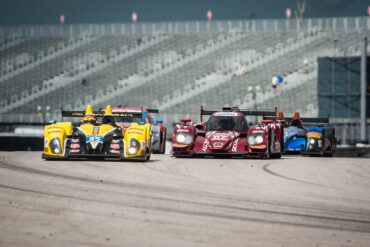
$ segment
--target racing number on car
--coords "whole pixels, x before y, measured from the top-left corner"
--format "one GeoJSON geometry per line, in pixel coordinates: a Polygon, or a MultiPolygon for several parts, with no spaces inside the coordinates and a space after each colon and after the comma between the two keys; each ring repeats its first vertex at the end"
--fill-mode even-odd
{"type": "Polygon", "coordinates": [[[232,147],[232,152],[237,152],[237,148],[239,140],[240,139],[236,139],[232,147]]]}
{"type": "Polygon", "coordinates": [[[212,140],[227,140],[228,138],[228,136],[220,135],[214,135],[216,136],[212,136],[212,140]]]}
{"type": "Polygon", "coordinates": [[[207,149],[209,144],[209,140],[207,139],[205,139],[202,147],[202,151],[205,152],[206,152],[207,149]]]}
{"type": "Polygon", "coordinates": [[[103,138],[99,136],[89,136],[85,139],[88,139],[85,141],[90,142],[103,142],[103,138]]]}

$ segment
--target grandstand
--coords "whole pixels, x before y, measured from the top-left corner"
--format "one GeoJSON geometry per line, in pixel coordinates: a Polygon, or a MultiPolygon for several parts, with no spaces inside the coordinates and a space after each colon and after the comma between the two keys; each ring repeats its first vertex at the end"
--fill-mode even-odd
{"type": "MultiPolygon", "coordinates": [[[[317,58],[321,56],[359,56],[360,43],[364,36],[369,35],[370,23],[368,18],[358,17],[344,18],[306,19],[299,22],[291,20],[227,21],[123,24],[48,26],[0,27],[0,122],[37,122],[60,118],[60,109],[82,109],[87,103],[97,107],[107,104],[134,105],[159,108],[165,121],[169,126],[181,116],[189,116],[197,120],[200,105],[216,109],[223,106],[238,105],[243,108],[269,109],[277,105],[287,116],[298,110],[305,116],[318,116],[317,58]],[[271,88],[271,77],[281,71],[285,79],[281,89],[274,93],[271,88]]],[[[351,135],[346,134],[347,139],[356,139],[357,132],[351,135]]],[[[339,136],[346,132],[344,127],[339,136]]]]}

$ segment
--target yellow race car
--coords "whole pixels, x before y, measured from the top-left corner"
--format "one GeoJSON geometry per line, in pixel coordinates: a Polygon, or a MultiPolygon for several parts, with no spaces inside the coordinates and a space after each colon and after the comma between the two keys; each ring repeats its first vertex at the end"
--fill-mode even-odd
{"type": "Polygon", "coordinates": [[[98,112],[93,112],[92,107],[88,105],[86,111],[62,111],[62,117],[83,117],[83,122],[77,125],[71,122],[55,122],[44,127],[44,150],[41,158],[48,160],[55,159],[71,159],[76,158],[99,159],[105,159],[109,158],[122,160],[129,159],[141,160],[145,161],[149,160],[152,152],[151,139],[151,128],[150,124],[143,121],[139,121],[130,125],[130,127],[124,130],[115,122],[115,117],[136,117],[134,116],[127,116],[134,113],[112,113],[111,106],[107,106],[104,113],[98,112]]]}

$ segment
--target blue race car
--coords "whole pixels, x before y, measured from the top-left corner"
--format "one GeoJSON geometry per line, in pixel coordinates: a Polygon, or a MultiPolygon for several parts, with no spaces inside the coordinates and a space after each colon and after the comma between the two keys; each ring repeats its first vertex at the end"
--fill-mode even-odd
{"type": "Polygon", "coordinates": [[[335,136],[335,128],[329,126],[329,118],[300,118],[298,113],[296,112],[293,118],[285,118],[284,141],[284,153],[303,153],[308,154],[311,156],[333,156],[336,150],[337,139],[335,136]]]}

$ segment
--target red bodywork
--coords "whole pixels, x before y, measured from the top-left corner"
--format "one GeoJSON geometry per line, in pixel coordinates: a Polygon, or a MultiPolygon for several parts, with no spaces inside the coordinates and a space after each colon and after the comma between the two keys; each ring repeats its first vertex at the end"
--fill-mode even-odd
{"type": "MultiPolygon", "coordinates": [[[[182,123],[176,125],[172,137],[172,152],[175,157],[198,156],[221,156],[260,157],[270,158],[271,157],[281,157],[282,150],[283,130],[282,124],[278,122],[270,120],[263,120],[262,123],[255,125],[250,125],[241,130],[207,130],[207,122],[192,122],[187,119],[181,119],[182,123]],[[184,137],[179,138],[178,135],[183,135],[184,137]],[[258,142],[255,141],[258,137],[258,142]]],[[[223,111],[219,112],[212,111],[208,111],[212,117],[222,114],[228,115],[230,112],[223,111]]],[[[246,116],[243,111],[232,111],[233,116],[244,117],[246,116]]],[[[249,115],[253,115],[254,111],[244,111],[249,115]]],[[[258,111],[256,115],[260,116],[265,112],[258,111]]],[[[266,112],[267,115],[273,112],[266,112]]]]}

